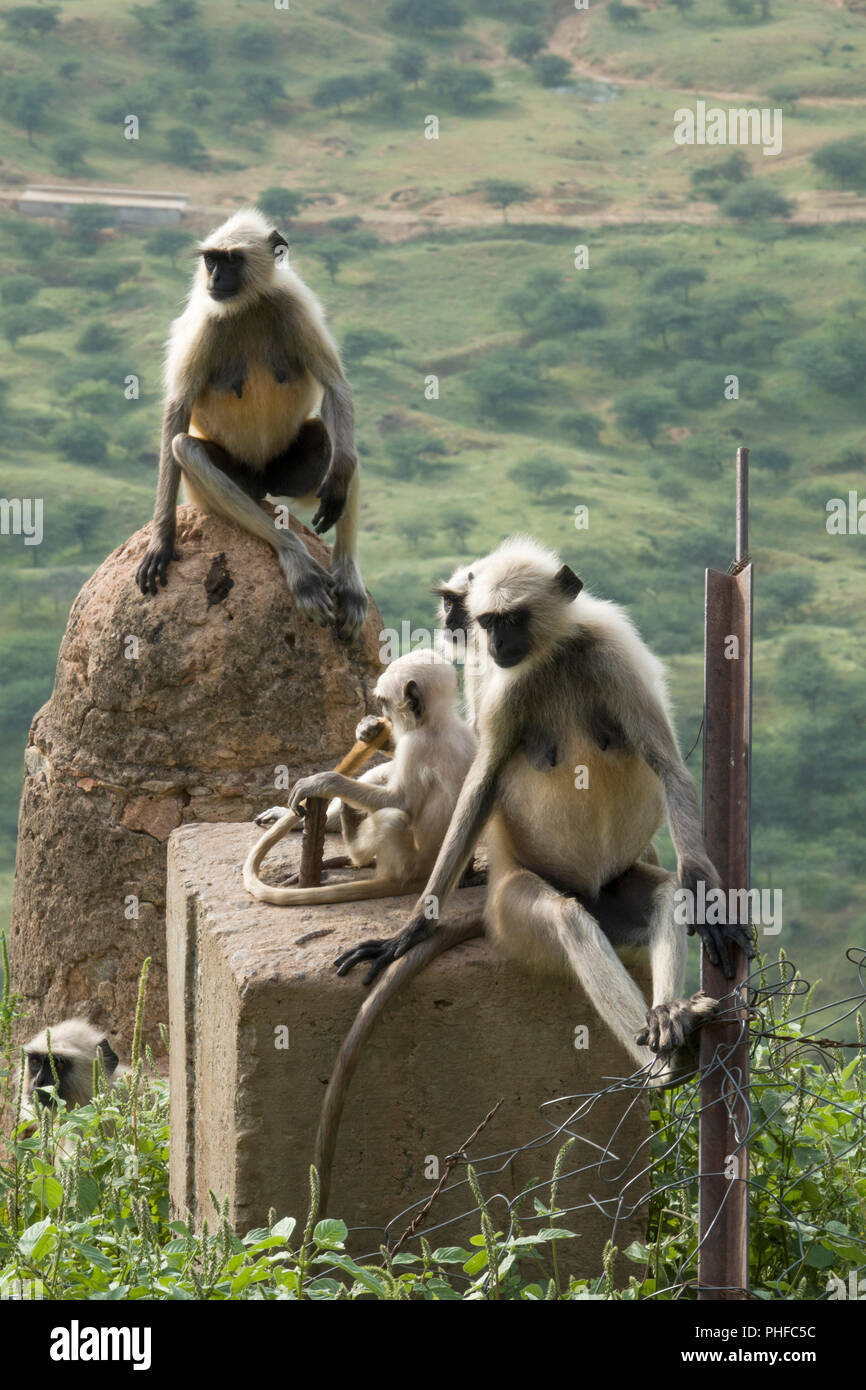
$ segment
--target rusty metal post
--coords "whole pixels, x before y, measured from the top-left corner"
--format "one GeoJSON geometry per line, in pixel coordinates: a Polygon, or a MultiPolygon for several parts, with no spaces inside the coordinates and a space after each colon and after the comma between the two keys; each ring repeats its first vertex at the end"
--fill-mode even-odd
{"type": "MultiPolygon", "coordinates": [[[[703,743],[703,823],[706,846],[726,891],[750,887],[750,799],[753,570],[748,555],[748,449],[737,450],[735,574],[706,571],[704,736],[703,743]]],[[[728,1021],[706,1024],[701,1037],[701,1116],[700,1123],[698,1292],[701,1300],[741,1299],[748,1297],[749,1241],[748,1199],[749,1049],[745,1010],[726,1009],[728,1021]]],[[[732,991],[748,977],[748,962],[739,947],[731,947],[735,975],[731,981],[702,954],[701,988],[711,996],[731,1001],[732,991]]]]}

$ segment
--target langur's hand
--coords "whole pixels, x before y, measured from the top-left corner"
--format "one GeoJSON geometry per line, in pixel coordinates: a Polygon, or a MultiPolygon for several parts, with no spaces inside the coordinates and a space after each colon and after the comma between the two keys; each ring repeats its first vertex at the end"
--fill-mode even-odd
{"type": "Polygon", "coordinates": [[[289,798],[288,809],[292,814],[303,815],[302,803],[315,798],[329,798],[334,794],[330,788],[330,773],[321,773],[300,779],[293,788],[289,798]]]}
{"type": "Polygon", "coordinates": [[[348,493],[349,479],[355,467],[349,468],[345,461],[339,461],[335,456],[328,473],[316,494],[319,501],[319,506],[311,522],[312,529],[320,535],[331,528],[340,518],[344,510],[348,493]]]}
{"type": "MultiPolygon", "coordinates": [[[[749,960],[755,956],[755,950],[747,923],[727,922],[708,923],[697,921],[686,926],[689,936],[697,931],[701,938],[708,957],[713,965],[721,968],[728,979],[733,977],[734,971],[728,947],[730,942],[738,946],[749,960]]],[[[719,875],[708,858],[699,859],[679,860],[678,875],[681,887],[691,892],[695,919],[701,909],[703,901],[698,891],[698,884],[703,882],[705,896],[713,889],[721,886],[719,875]]]]}
{"type": "Polygon", "coordinates": [[[167,571],[169,563],[180,558],[172,543],[162,545],[151,545],[136,572],[136,583],[143,594],[155,595],[157,591],[157,577],[164,588],[167,582],[167,571]]]}
{"type": "Polygon", "coordinates": [[[430,925],[425,917],[414,919],[403,933],[388,940],[368,940],[341,954],[335,961],[338,975],[343,977],[358,964],[369,961],[371,965],[362,983],[370,986],[382,971],[430,935],[430,925]]]}
{"type": "Polygon", "coordinates": [[[374,741],[381,731],[386,721],[382,716],[367,715],[358,724],[355,731],[355,737],[356,741],[369,743],[374,741]]]}

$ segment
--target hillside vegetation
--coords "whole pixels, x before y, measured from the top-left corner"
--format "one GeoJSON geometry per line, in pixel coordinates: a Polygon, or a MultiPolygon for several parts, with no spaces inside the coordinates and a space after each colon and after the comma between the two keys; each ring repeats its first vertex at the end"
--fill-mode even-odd
{"type": "Polygon", "coordinates": [[[8,6],[0,22],[0,246],[5,277],[0,292],[0,496],[44,498],[44,542],[1,537],[0,884],[8,897],[24,744],[30,717],[50,692],[57,647],[73,595],[107,552],[150,518],[155,478],[162,343],[189,281],[192,241],[238,206],[260,199],[286,230],[295,264],[325,301],[354,383],[364,479],[362,558],[365,577],[389,624],[431,624],[431,582],[521,528],[559,548],[593,591],[627,603],[646,637],[669,662],[683,747],[691,746],[700,722],[704,567],[727,567],[733,546],[733,456],[740,442],[752,447],[752,546],[756,567],[754,879],[784,891],[783,944],[808,976],[841,982],[843,946],[866,940],[866,893],[857,874],[865,813],[863,537],[827,534],[827,501],[862,486],[866,294],[862,226],[866,209],[866,7],[825,0],[679,0],[663,3],[534,4],[508,0],[378,0],[328,5],[293,0],[288,11],[251,0],[156,0],[126,8],[104,0],[8,6]],[[28,180],[184,191],[190,208],[181,230],[113,229],[89,207],[67,222],[36,222],[17,213],[17,195],[28,180]],[[674,111],[697,102],[782,108],[783,152],[674,144],[674,111]],[[124,138],[128,115],[138,116],[139,139],[124,138]],[[725,379],[739,378],[739,398],[725,399],[725,379]],[[438,140],[424,138],[430,115],[439,118],[438,140]],[[579,506],[589,506],[587,530],[574,525],[579,506]],[[575,268],[576,247],[587,247],[588,267],[575,268]]]}

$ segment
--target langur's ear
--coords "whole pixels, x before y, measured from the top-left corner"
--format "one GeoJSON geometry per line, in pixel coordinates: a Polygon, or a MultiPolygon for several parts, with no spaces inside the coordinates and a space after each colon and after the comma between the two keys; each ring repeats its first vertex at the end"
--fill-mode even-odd
{"type": "Polygon", "coordinates": [[[570,567],[564,564],[556,574],[554,581],[565,598],[572,600],[576,598],[583,588],[583,583],[570,567]]]}
{"type": "Polygon", "coordinates": [[[270,232],[268,239],[268,243],[276,257],[279,248],[285,248],[285,252],[288,253],[288,241],[275,229],[270,232]]]}
{"type": "Polygon", "coordinates": [[[103,1063],[107,1075],[112,1075],[118,1064],[119,1060],[118,1056],[113,1050],[106,1037],[99,1042],[97,1049],[102,1055],[103,1063]]]}
{"type": "Polygon", "coordinates": [[[410,710],[416,721],[420,720],[423,714],[423,700],[419,686],[415,680],[410,680],[405,684],[403,694],[404,706],[410,710]]]}

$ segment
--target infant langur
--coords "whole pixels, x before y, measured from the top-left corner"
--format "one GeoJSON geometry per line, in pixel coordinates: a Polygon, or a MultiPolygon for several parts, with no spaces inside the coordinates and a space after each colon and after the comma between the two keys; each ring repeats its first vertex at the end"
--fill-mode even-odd
{"type": "Polygon", "coordinates": [[[394,744],[393,760],[354,779],[330,771],[303,778],[293,788],[287,808],[271,808],[261,819],[269,819],[282,810],[282,817],[252,850],[244,867],[244,885],[257,899],[280,906],[349,901],[400,894],[424,882],[435,861],[476,748],[474,735],[457,713],[457,677],[453,665],[430,649],[421,649],[394,660],[379,679],[375,691],[382,713],[392,724],[394,744]],[[351,863],[359,868],[376,863],[373,878],[305,888],[267,886],[258,877],[258,868],[269,849],[296,824],[307,799],[339,797],[342,835],[351,863]]]}
{"type": "Polygon", "coordinates": [[[37,1105],[56,1107],[55,1095],[70,1108],[88,1104],[93,1097],[94,1062],[99,1054],[106,1075],[112,1085],[129,1070],[121,1065],[107,1038],[86,1020],[71,1018],[63,1021],[33,1037],[24,1047],[26,1061],[23,1090],[22,1118],[35,1118],[37,1105]]]}

